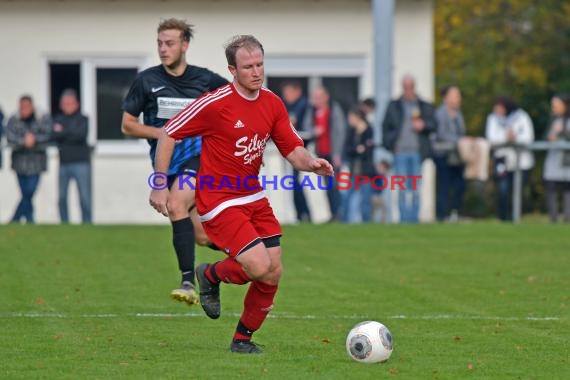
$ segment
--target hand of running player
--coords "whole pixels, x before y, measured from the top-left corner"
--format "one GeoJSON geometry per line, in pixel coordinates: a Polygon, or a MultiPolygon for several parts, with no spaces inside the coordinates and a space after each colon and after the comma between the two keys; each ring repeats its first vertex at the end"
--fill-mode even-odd
{"type": "Polygon", "coordinates": [[[149,202],[152,207],[158,212],[164,215],[164,216],[168,216],[167,206],[167,202],[169,194],[169,191],[166,189],[155,189],[152,190],[149,198],[149,202]]]}
{"type": "Polygon", "coordinates": [[[313,172],[316,174],[323,176],[330,176],[334,175],[334,171],[332,166],[327,160],[320,158],[315,158],[310,162],[310,166],[313,172]]]}

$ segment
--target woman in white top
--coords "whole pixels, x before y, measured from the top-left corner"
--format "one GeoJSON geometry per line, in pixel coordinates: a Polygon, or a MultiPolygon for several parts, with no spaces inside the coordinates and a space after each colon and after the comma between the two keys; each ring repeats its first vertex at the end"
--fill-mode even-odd
{"type": "Polygon", "coordinates": [[[559,208],[558,199],[561,192],[562,197],[563,211],[563,219],[565,223],[570,222],[570,151],[557,148],[556,141],[570,141],[570,95],[564,94],[552,96],[551,103],[552,120],[547,135],[547,140],[553,143],[547,153],[544,165],[543,178],[545,183],[547,208],[551,222],[557,222],[559,215],[559,208]]]}
{"type": "MultiPolygon", "coordinates": [[[[523,145],[532,143],[534,139],[533,123],[528,114],[515,103],[510,97],[503,96],[496,99],[492,113],[487,117],[486,130],[486,138],[493,148],[494,170],[498,195],[498,202],[497,209],[499,218],[504,221],[512,219],[511,200],[514,173],[517,167],[516,147],[508,145],[523,145]]],[[[523,187],[528,180],[530,172],[534,165],[534,157],[530,150],[523,149],[520,154],[517,166],[522,170],[523,178],[523,187]]]]}

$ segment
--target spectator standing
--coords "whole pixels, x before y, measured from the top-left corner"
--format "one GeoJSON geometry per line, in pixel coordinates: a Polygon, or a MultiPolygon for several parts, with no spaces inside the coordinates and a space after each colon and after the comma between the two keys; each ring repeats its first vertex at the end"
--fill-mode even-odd
{"type": "MultiPolygon", "coordinates": [[[[435,131],[436,125],[433,106],[419,97],[416,93],[414,76],[405,75],[402,80],[402,87],[403,93],[401,97],[390,102],[387,108],[382,125],[383,131],[383,145],[394,154],[394,169],[396,175],[409,176],[421,176],[421,164],[423,159],[431,156],[430,134],[435,131]]],[[[412,179],[408,179],[405,184],[405,190],[399,192],[398,200],[400,215],[400,221],[404,223],[418,223],[420,206],[419,191],[421,180],[417,180],[418,189],[414,190],[412,179]]]]}
{"type": "Polygon", "coordinates": [[[543,175],[546,189],[546,200],[549,217],[552,222],[557,222],[559,217],[559,204],[558,199],[561,194],[562,199],[563,221],[566,223],[570,222],[570,151],[556,148],[555,142],[560,141],[570,142],[570,95],[566,94],[560,94],[552,97],[551,102],[552,120],[547,135],[547,140],[553,143],[546,156],[543,175]]]}
{"type": "MultiPolygon", "coordinates": [[[[296,81],[286,81],[282,87],[282,98],[289,114],[289,118],[292,124],[303,139],[305,146],[310,142],[310,132],[304,130],[303,122],[309,103],[307,98],[303,93],[303,89],[300,82],[296,81]]],[[[293,168],[294,185],[293,194],[294,204],[296,212],[296,217],[299,222],[311,222],[311,215],[309,206],[303,190],[300,186],[301,182],[299,178],[300,173],[297,169],[293,168]]]]}
{"type": "MultiPolygon", "coordinates": [[[[339,103],[331,99],[330,95],[327,89],[323,87],[316,87],[311,94],[311,100],[312,106],[307,113],[305,119],[305,129],[313,131],[316,152],[317,156],[324,158],[337,170],[341,167],[341,161],[344,141],[347,128],[345,115],[339,103]]],[[[329,204],[331,216],[331,221],[339,220],[341,201],[340,194],[334,182],[334,178],[326,178],[327,196],[329,204]]]]}
{"type": "MultiPolygon", "coordinates": [[[[501,96],[496,99],[493,108],[493,112],[487,117],[486,128],[486,137],[494,150],[493,156],[494,162],[494,172],[497,189],[497,209],[499,219],[503,221],[512,220],[512,194],[514,173],[517,168],[517,156],[515,147],[510,145],[520,145],[529,144],[534,141],[534,133],[532,121],[527,113],[516,104],[511,97],[501,96]]],[[[528,182],[530,172],[534,165],[534,157],[531,151],[527,149],[522,149],[519,159],[518,168],[522,170],[523,186],[528,182]]]]}
{"type": "Polygon", "coordinates": [[[436,166],[436,216],[438,221],[443,221],[449,216],[450,221],[457,221],[462,204],[463,195],[465,190],[464,165],[460,157],[457,147],[459,139],[465,136],[465,125],[463,116],[460,108],[461,104],[461,92],[457,86],[449,86],[442,90],[443,103],[437,108],[435,115],[437,126],[435,135],[434,156],[434,162],[436,166]],[[437,149],[438,144],[444,144],[443,149],[437,149]]]}
{"type": "Polygon", "coordinates": [[[69,223],[68,208],[68,191],[71,180],[75,181],[78,189],[82,219],[82,223],[92,223],[91,172],[90,149],[87,143],[88,129],[88,118],[80,113],[80,105],[76,91],[72,89],[65,89],[60,98],[60,106],[61,114],[55,115],[52,138],[58,144],[60,165],[58,178],[59,192],[58,203],[61,223],[69,223]]]}
{"type": "Polygon", "coordinates": [[[343,200],[344,204],[343,209],[344,210],[343,219],[344,223],[350,223],[355,221],[355,217],[359,210],[361,221],[367,223],[371,221],[372,211],[372,205],[371,201],[373,190],[371,180],[376,175],[373,160],[373,152],[374,148],[373,133],[371,126],[367,123],[366,114],[358,107],[353,107],[348,114],[348,123],[349,127],[345,141],[343,162],[348,163],[349,168],[352,180],[351,186],[343,200]],[[354,179],[359,176],[369,177],[369,183],[359,183],[354,179]],[[354,206],[353,197],[358,194],[359,205],[358,210],[354,206]]]}
{"type": "Polygon", "coordinates": [[[50,138],[51,128],[51,119],[48,115],[38,116],[35,109],[31,96],[25,95],[19,99],[19,111],[9,119],[6,129],[7,142],[12,148],[11,165],[16,174],[21,194],[21,199],[11,220],[12,223],[19,223],[23,218],[29,225],[35,222],[34,216],[33,197],[39,184],[40,174],[47,170],[47,159],[45,147],[50,138]]]}

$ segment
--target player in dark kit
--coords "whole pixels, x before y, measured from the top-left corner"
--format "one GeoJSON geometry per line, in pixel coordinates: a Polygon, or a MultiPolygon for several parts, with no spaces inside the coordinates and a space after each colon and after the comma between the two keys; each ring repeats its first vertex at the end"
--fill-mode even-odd
{"type": "MultiPolygon", "coordinates": [[[[201,97],[167,123],[158,143],[155,166],[156,171],[166,170],[170,163],[176,140],[192,136],[202,136],[204,154],[197,180],[197,209],[204,227],[212,241],[229,256],[213,265],[201,264],[197,269],[197,276],[200,286],[200,302],[207,315],[216,320],[221,312],[219,293],[220,282],[243,285],[250,283],[244,302],[244,308],[230,347],[231,352],[246,353],[260,353],[260,348],[251,341],[252,334],[259,329],[272,308],[282,271],[280,239],[282,231],[258,179],[264,151],[268,140],[272,139],[282,155],[298,170],[313,172],[320,175],[333,175],[333,168],[326,160],[312,157],[291,124],[285,106],[279,97],[262,87],[264,76],[262,44],[252,36],[237,36],[226,46],[226,55],[233,82],[201,97]],[[251,178],[246,187],[240,184],[242,178],[251,178]]],[[[167,206],[168,192],[163,190],[152,190],[150,204],[159,212],[163,212],[167,206]]]]}
{"type": "MultiPolygon", "coordinates": [[[[172,117],[204,93],[215,89],[228,83],[226,79],[204,68],[188,65],[185,56],[193,31],[192,26],[181,20],[169,19],[161,22],[158,27],[158,51],[162,64],[147,69],[139,73],[123,103],[123,113],[122,130],[125,135],[147,139],[150,146],[150,156],[153,166],[157,143],[162,127],[172,117]],[[138,118],[141,112],[144,114],[144,124],[140,123],[138,118]]],[[[209,240],[202,227],[194,207],[195,193],[192,186],[182,183],[179,187],[180,173],[185,181],[187,176],[195,176],[199,167],[202,142],[200,136],[182,140],[176,144],[171,163],[167,170],[170,188],[168,199],[168,205],[163,214],[169,217],[172,225],[173,243],[182,277],[181,286],[171,291],[171,297],[191,305],[199,302],[194,283],[195,243],[202,245],[210,245],[209,240]]],[[[190,182],[195,183],[194,178],[190,182]]]]}

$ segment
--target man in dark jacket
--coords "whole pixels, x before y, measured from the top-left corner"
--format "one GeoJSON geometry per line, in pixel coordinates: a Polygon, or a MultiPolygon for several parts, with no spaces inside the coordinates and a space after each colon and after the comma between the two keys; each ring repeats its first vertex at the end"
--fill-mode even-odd
{"type": "Polygon", "coordinates": [[[68,191],[70,180],[75,180],[79,193],[80,204],[83,223],[92,223],[91,202],[91,178],[90,149],[87,143],[88,127],[88,118],[80,113],[77,93],[71,89],[63,90],[60,100],[61,113],[54,118],[53,134],[52,138],[56,141],[59,149],[60,164],[59,175],[59,197],[58,201],[61,223],[69,223],[68,208],[68,191]]]}
{"type": "MultiPolygon", "coordinates": [[[[299,134],[302,138],[307,137],[307,132],[303,130],[304,127],[303,122],[309,103],[307,98],[303,93],[302,85],[299,81],[292,80],[285,82],[282,86],[282,99],[288,111],[291,123],[296,129],[299,134]]],[[[311,215],[307,200],[301,187],[300,172],[293,168],[294,185],[293,198],[298,222],[311,222],[311,215]]],[[[309,144],[310,139],[304,139],[305,147],[309,144]]]]}
{"type": "MultiPolygon", "coordinates": [[[[394,154],[394,169],[396,175],[408,176],[412,175],[416,176],[421,175],[421,161],[431,154],[429,135],[436,130],[433,106],[418,97],[415,91],[415,79],[409,75],[405,75],[402,81],[403,94],[399,99],[391,101],[387,109],[382,126],[383,132],[383,145],[394,154]]],[[[400,221],[406,223],[417,223],[419,219],[419,189],[420,181],[416,182],[418,187],[414,191],[412,179],[408,179],[405,184],[405,190],[400,191],[399,198],[400,221]]]]}

